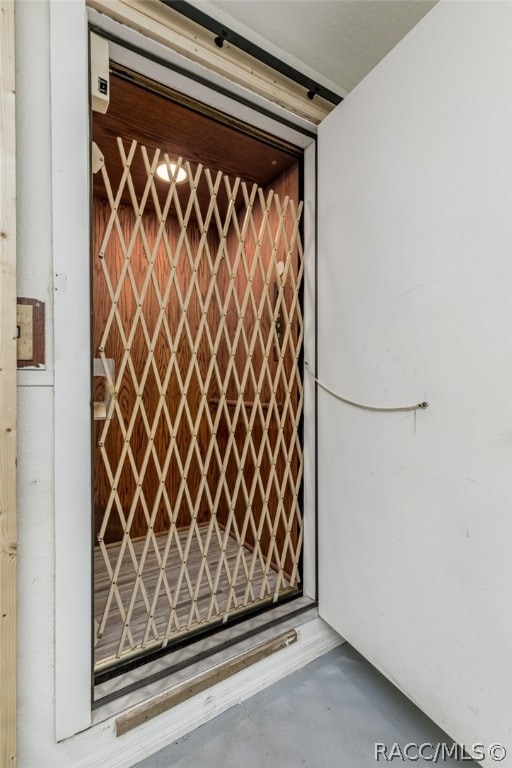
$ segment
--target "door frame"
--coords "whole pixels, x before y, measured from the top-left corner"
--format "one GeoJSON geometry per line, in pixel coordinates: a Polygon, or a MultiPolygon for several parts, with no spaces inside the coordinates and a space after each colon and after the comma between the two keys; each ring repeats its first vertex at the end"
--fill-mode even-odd
{"type": "MultiPolygon", "coordinates": [[[[301,146],[304,150],[304,249],[307,254],[304,281],[305,340],[305,359],[314,360],[316,345],[316,235],[316,127],[301,119],[245,90],[243,103],[218,84],[222,79],[133,30],[74,3],[50,3],[51,37],[63,42],[51,48],[52,102],[52,162],[55,299],[55,490],[56,581],[55,610],[56,739],[60,741],[92,725],[92,615],[85,607],[92,603],[92,555],[90,421],[90,361],[84,350],[90,350],[90,228],[89,217],[90,185],[89,162],[90,124],[88,90],[88,34],[90,26],[117,42],[110,42],[110,57],[117,62],[218,109],[236,114],[238,118],[301,146]],[[77,444],[85,446],[77,460],[77,444]]],[[[316,412],[314,383],[308,377],[304,381],[304,526],[304,594],[316,597],[316,412]]]]}

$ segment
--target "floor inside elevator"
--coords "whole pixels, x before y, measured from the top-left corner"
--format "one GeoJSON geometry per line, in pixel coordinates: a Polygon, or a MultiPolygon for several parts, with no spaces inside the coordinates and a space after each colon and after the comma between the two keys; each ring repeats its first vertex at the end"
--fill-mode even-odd
{"type": "MultiPolygon", "coordinates": [[[[268,562],[251,547],[240,545],[233,535],[212,534],[208,526],[202,525],[193,536],[188,530],[180,530],[168,546],[168,534],[156,534],[155,545],[146,553],[144,565],[144,591],[140,587],[134,597],[134,586],[137,581],[137,565],[143,555],[145,539],[134,540],[131,550],[126,548],[116,578],[117,593],[115,597],[119,602],[118,608],[110,611],[109,619],[96,643],[94,660],[98,666],[114,661],[119,655],[127,608],[133,602],[129,625],[130,637],[125,633],[123,644],[126,653],[126,641],[136,648],[159,646],[166,637],[171,640],[185,635],[193,625],[196,631],[219,622],[219,617],[238,614],[290,592],[290,583],[285,573],[274,563],[268,562]],[[148,609],[159,580],[164,579],[170,589],[162,589],[162,598],[158,601],[148,626],[148,609]],[[182,560],[184,551],[188,553],[185,568],[182,560]],[[169,637],[168,628],[175,631],[169,637]]],[[[95,550],[95,594],[94,611],[96,628],[100,627],[111,589],[112,575],[101,551],[98,546],[95,550]]],[[[119,542],[108,546],[109,562],[117,564],[123,543],[119,542]]]]}

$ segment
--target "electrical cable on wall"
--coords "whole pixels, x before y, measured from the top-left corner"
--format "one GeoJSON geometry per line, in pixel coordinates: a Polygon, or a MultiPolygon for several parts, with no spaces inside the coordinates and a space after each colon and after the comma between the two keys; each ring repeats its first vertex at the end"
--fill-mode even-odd
{"type": "Polygon", "coordinates": [[[336,399],[347,404],[364,410],[382,412],[400,412],[424,410],[429,407],[429,403],[425,401],[409,406],[386,407],[372,406],[356,402],[346,398],[335,392],[320,381],[313,372],[307,362],[305,362],[305,367],[307,371],[316,383],[325,391],[336,399]]]}

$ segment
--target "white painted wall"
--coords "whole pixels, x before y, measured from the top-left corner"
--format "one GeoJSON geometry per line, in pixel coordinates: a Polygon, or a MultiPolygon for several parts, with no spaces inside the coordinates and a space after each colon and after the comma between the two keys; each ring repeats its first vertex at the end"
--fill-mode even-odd
{"type": "Polygon", "coordinates": [[[454,738],[467,744],[503,742],[510,753],[502,765],[512,766],[512,497],[512,5],[507,2],[440,2],[320,126],[319,376],[333,388],[359,401],[393,406],[428,399],[431,408],[417,415],[368,413],[352,409],[321,393],[319,417],[320,593],[322,615],[454,738]]]}
{"type": "Polygon", "coordinates": [[[51,159],[53,272],[54,276],[54,351],[55,355],[54,412],[55,456],[54,465],[55,487],[55,690],[56,705],[55,734],[59,741],[89,727],[91,718],[91,647],[92,627],[91,604],[92,565],[91,484],[90,292],[89,112],[88,95],[88,36],[86,8],[82,2],[50,2],[51,159]]]}
{"type": "Polygon", "coordinates": [[[51,192],[50,83],[49,74],[49,24],[47,3],[20,3],[16,4],[16,113],[18,225],[18,295],[38,298],[46,302],[46,371],[18,371],[18,538],[19,554],[18,577],[18,748],[20,768],[36,768],[35,758],[26,760],[27,749],[33,749],[32,734],[54,733],[53,697],[54,651],[54,533],[53,505],[54,497],[53,466],[53,310],[51,192]]]}

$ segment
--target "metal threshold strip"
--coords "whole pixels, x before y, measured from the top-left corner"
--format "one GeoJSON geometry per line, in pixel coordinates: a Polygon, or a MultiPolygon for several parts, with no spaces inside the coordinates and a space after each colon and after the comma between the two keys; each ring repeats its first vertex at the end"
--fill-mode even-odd
{"type": "Polygon", "coordinates": [[[152,718],[161,714],[169,709],[206,690],[218,683],[236,674],[251,665],[266,658],[272,654],[287,647],[296,642],[298,638],[296,630],[290,630],[275,638],[268,640],[252,649],[200,675],[194,680],[188,681],[135,708],[117,719],[115,724],[116,736],[121,736],[152,718]]]}
{"type": "Polygon", "coordinates": [[[96,681],[93,708],[97,713],[97,723],[116,711],[121,712],[126,708],[165,692],[170,686],[174,689],[182,683],[219,666],[268,640],[279,627],[282,632],[295,628],[317,614],[317,603],[312,599],[300,597],[272,608],[272,616],[268,615],[269,609],[251,617],[246,617],[244,622],[223,627],[221,633],[198,638],[191,644],[173,648],[173,653],[154,656],[141,666],[126,664],[120,676],[110,676],[107,672],[101,681],[96,681]]]}
{"type": "Polygon", "coordinates": [[[220,49],[226,41],[227,42],[288,78],[290,80],[304,87],[307,92],[307,97],[311,100],[318,96],[335,105],[339,104],[343,99],[340,95],[315,81],[303,73],[289,65],[224,25],[185,0],[159,0],[165,5],[208,30],[215,35],[215,42],[220,49]]]}

